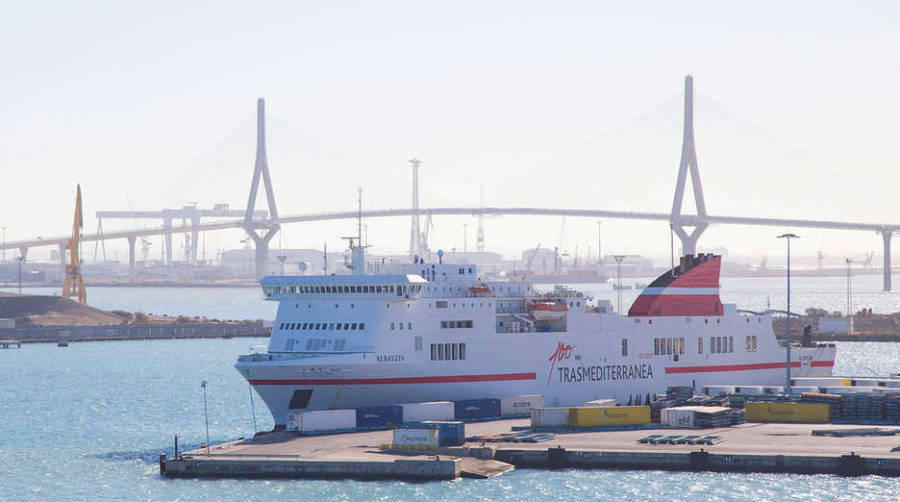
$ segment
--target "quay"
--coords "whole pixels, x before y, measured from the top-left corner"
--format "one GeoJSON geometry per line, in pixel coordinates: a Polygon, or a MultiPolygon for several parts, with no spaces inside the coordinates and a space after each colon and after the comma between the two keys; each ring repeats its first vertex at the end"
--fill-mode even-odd
{"type": "Polygon", "coordinates": [[[860,426],[846,425],[750,423],[727,427],[704,429],[702,434],[719,436],[720,441],[708,446],[641,444],[637,440],[649,434],[699,434],[699,431],[680,429],[628,430],[593,432],[556,432],[550,439],[534,443],[504,441],[504,435],[529,426],[529,419],[510,419],[466,424],[467,440],[465,446],[409,451],[390,449],[392,430],[306,436],[281,431],[212,446],[208,455],[205,448],[177,454],[174,458],[160,456],[160,473],[168,477],[226,477],[245,478],[268,477],[325,478],[454,479],[458,477],[486,478],[517,468],[550,469],[642,469],[684,471],[751,472],[900,476],[900,451],[894,451],[900,442],[896,435],[841,434],[832,432],[858,430],[860,426]]]}
{"type": "Polygon", "coordinates": [[[0,349],[9,349],[13,348],[14,345],[15,347],[16,348],[21,348],[21,342],[14,340],[0,340],[0,349]]]}

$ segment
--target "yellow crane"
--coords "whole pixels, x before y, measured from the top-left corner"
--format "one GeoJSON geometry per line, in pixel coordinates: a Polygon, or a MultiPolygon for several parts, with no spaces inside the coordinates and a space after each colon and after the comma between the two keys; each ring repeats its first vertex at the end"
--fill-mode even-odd
{"type": "Polygon", "coordinates": [[[66,250],[68,251],[69,261],[65,268],[65,277],[62,295],[66,297],[77,297],[79,303],[86,304],[86,294],[80,267],[81,263],[80,258],[81,231],[83,226],[81,190],[80,185],[77,185],[75,210],[72,232],[71,236],[66,246],[66,250]]]}

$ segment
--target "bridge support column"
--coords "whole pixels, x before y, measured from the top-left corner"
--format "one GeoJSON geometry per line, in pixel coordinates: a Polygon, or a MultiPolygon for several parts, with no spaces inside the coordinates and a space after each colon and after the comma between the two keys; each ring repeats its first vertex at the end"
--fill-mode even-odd
{"type": "Polygon", "coordinates": [[[682,255],[691,255],[696,254],[696,247],[700,236],[709,225],[701,221],[686,222],[682,215],[682,206],[684,198],[687,179],[690,175],[697,217],[703,217],[707,215],[700,177],[694,137],[693,104],[693,81],[691,76],[685,76],[683,138],[682,153],[677,178],[673,204],[670,219],[671,228],[678,236],[682,244],[682,255]],[[691,231],[687,231],[684,227],[693,227],[691,231]]]}
{"type": "Polygon", "coordinates": [[[29,248],[26,246],[22,246],[24,247],[19,247],[19,262],[23,262],[27,261],[27,256],[29,248]]]}
{"type": "Polygon", "coordinates": [[[278,214],[273,192],[272,183],[268,167],[265,144],[265,106],[264,101],[261,97],[257,103],[257,147],[254,171],[243,227],[255,244],[255,278],[258,280],[264,277],[267,273],[269,242],[280,229],[278,224],[254,222],[253,217],[260,181],[263,182],[271,220],[278,221],[278,214]],[[262,236],[257,233],[257,227],[262,231],[262,236]]]}
{"type": "Polygon", "coordinates": [[[195,216],[191,218],[191,260],[194,265],[198,262],[199,238],[200,231],[199,233],[200,216],[195,216]]]}
{"type": "Polygon", "coordinates": [[[66,257],[66,244],[62,243],[60,243],[59,245],[58,243],[58,248],[60,256],[59,255],[60,264],[63,268],[63,270],[65,270],[66,262],[67,262],[66,257]]]}
{"type": "Polygon", "coordinates": [[[129,274],[130,276],[134,277],[135,267],[135,254],[136,242],[137,238],[134,236],[127,237],[128,245],[129,274]]]}
{"type": "MultiPolygon", "coordinates": [[[[165,245],[165,265],[173,265],[173,258],[172,251],[173,247],[172,238],[172,234],[168,232],[164,235],[165,245]]],[[[172,218],[164,218],[163,224],[164,228],[168,230],[172,228],[172,218]]]]}
{"type": "Polygon", "coordinates": [[[881,232],[883,240],[883,289],[886,293],[892,291],[891,245],[892,232],[888,231],[881,232]]]}

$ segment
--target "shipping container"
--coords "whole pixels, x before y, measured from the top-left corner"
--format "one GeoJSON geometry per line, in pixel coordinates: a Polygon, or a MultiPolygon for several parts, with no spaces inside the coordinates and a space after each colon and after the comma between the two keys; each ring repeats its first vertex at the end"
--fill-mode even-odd
{"type": "Polygon", "coordinates": [[[845,387],[823,387],[821,388],[824,393],[844,395],[853,394],[869,394],[890,392],[892,389],[885,387],[845,387]]]}
{"type": "Polygon", "coordinates": [[[300,425],[299,430],[302,432],[322,432],[327,431],[350,430],[355,429],[356,425],[356,411],[352,409],[341,409],[337,410],[329,410],[305,411],[300,413],[300,425]]]}
{"type": "Polygon", "coordinates": [[[587,401],[583,403],[583,407],[613,407],[617,405],[615,399],[594,399],[596,400],[587,401]]]}
{"type": "Polygon", "coordinates": [[[538,408],[530,410],[532,428],[551,427],[564,427],[568,425],[569,408],[538,408]]]}
{"type": "Polygon", "coordinates": [[[436,402],[414,403],[405,403],[400,405],[402,408],[402,418],[403,422],[419,422],[427,420],[454,420],[454,403],[449,401],[438,401],[436,402]]]}
{"type": "Polygon", "coordinates": [[[300,420],[301,413],[298,411],[293,411],[287,413],[287,421],[286,430],[291,431],[298,431],[300,428],[301,418],[300,420]]]}
{"type": "Polygon", "coordinates": [[[819,386],[801,386],[791,386],[791,394],[808,393],[810,392],[815,393],[819,392],[819,386]]]}
{"type": "Polygon", "coordinates": [[[812,423],[830,423],[830,406],[825,403],[802,403],[780,402],[751,402],[744,405],[747,422],[789,422],[812,423]]]}
{"type": "Polygon", "coordinates": [[[465,423],[460,421],[424,421],[421,425],[428,427],[437,427],[439,434],[439,446],[461,446],[466,442],[465,431],[465,423]]]}
{"type": "Polygon", "coordinates": [[[429,427],[424,428],[395,428],[393,434],[393,445],[409,447],[420,447],[435,448],[439,446],[439,428],[429,427]]]}
{"type": "Polygon", "coordinates": [[[361,429],[368,428],[382,428],[393,425],[400,425],[403,421],[403,408],[399,405],[386,405],[382,406],[364,407],[356,409],[356,426],[361,429]]]}
{"type": "Polygon", "coordinates": [[[17,326],[16,325],[15,319],[11,319],[3,318],[4,319],[0,319],[0,328],[7,329],[13,329],[17,326]]]}
{"type": "Polygon", "coordinates": [[[661,424],[671,428],[694,428],[694,423],[695,411],[693,407],[674,407],[672,408],[665,408],[661,410],[661,424]]]}
{"type": "Polygon", "coordinates": [[[650,406],[622,406],[620,407],[578,407],[569,409],[569,425],[579,427],[615,426],[620,425],[645,425],[650,423],[650,406]]]}
{"type": "Polygon", "coordinates": [[[877,379],[869,378],[864,379],[851,379],[851,386],[862,386],[881,387],[885,387],[886,380],[882,378],[877,379]]]}
{"type": "Polygon", "coordinates": [[[851,386],[851,379],[842,377],[798,377],[791,380],[792,385],[805,386],[831,387],[844,386],[851,386]]]}
{"type": "Polygon", "coordinates": [[[543,395],[523,395],[513,397],[501,398],[501,416],[530,416],[530,409],[543,407],[543,395]]]}
{"type": "Polygon", "coordinates": [[[472,399],[468,400],[454,401],[454,418],[459,419],[472,419],[500,417],[501,413],[500,399],[472,399]]]}
{"type": "Polygon", "coordinates": [[[702,389],[704,394],[710,396],[716,396],[726,394],[731,394],[735,393],[735,386],[723,385],[711,385],[709,386],[704,386],[702,389]]]}
{"type": "Polygon", "coordinates": [[[764,394],[763,386],[735,386],[735,394],[748,395],[760,395],[764,394]]]}

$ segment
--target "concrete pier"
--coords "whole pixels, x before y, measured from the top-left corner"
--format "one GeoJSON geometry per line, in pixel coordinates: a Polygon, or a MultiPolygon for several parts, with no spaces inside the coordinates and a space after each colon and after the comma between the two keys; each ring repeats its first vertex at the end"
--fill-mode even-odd
{"type": "Polygon", "coordinates": [[[301,437],[294,433],[280,432],[214,446],[208,456],[205,449],[188,452],[176,459],[160,458],[160,467],[162,475],[178,477],[277,477],[450,479],[462,476],[489,477],[517,467],[528,468],[638,469],[737,472],[825,473],[845,475],[900,475],[900,451],[892,451],[900,442],[900,436],[813,436],[812,431],[852,429],[859,426],[810,424],[744,424],[730,427],[697,430],[669,429],[591,432],[559,432],[552,439],[536,443],[505,442],[502,435],[529,424],[527,418],[467,424],[467,437],[474,440],[461,447],[409,452],[385,450],[383,446],[391,442],[392,430],[301,437]],[[670,445],[642,445],[637,440],[651,433],[717,435],[722,441],[710,446],[670,445]]]}

